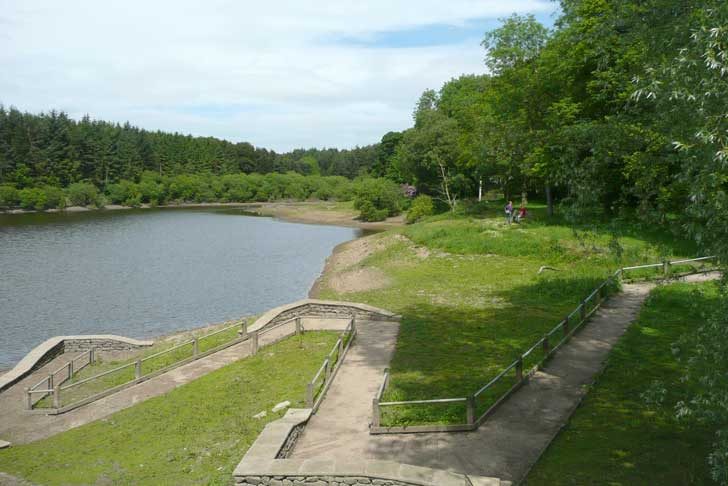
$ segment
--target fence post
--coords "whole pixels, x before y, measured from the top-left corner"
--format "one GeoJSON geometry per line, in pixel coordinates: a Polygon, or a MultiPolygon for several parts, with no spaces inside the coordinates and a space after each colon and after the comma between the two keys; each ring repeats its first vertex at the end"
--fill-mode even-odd
{"type": "Polygon", "coordinates": [[[89,351],[89,364],[91,365],[95,364],[96,357],[95,356],[95,349],[93,348],[92,347],[89,351]]]}
{"type": "Polygon", "coordinates": [[[664,276],[668,276],[670,271],[670,264],[669,260],[664,260],[663,263],[663,270],[664,276]]]}
{"type": "Polygon", "coordinates": [[[467,396],[466,411],[467,425],[474,425],[475,421],[475,399],[474,395],[467,396]]]}
{"type": "Polygon", "coordinates": [[[569,333],[569,316],[567,315],[564,320],[563,323],[563,332],[565,338],[569,333]]]}
{"type": "Polygon", "coordinates": [[[259,342],[258,341],[258,331],[254,331],[251,335],[251,355],[256,355],[258,351],[259,342]]]}
{"type": "Polygon", "coordinates": [[[135,379],[137,379],[141,378],[142,374],[142,363],[141,359],[140,359],[135,362],[135,379]]]}
{"type": "Polygon", "coordinates": [[[60,384],[59,384],[54,387],[53,392],[53,407],[57,409],[61,408],[61,391],[60,384]]]}
{"type": "Polygon", "coordinates": [[[325,381],[323,382],[327,383],[329,381],[331,373],[331,363],[329,358],[326,358],[325,363],[325,381]]]}
{"type": "Polygon", "coordinates": [[[523,357],[521,357],[517,360],[516,369],[515,367],[516,373],[516,378],[517,382],[519,382],[523,381],[523,357]]]}
{"type": "Polygon", "coordinates": [[[295,335],[301,335],[303,332],[302,321],[301,317],[296,317],[295,320],[295,325],[296,329],[295,331],[295,335]]]}
{"type": "Polygon", "coordinates": [[[580,315],[581,323],[583,323],[585,321],[586,317],[586,301],[582,301],[580,305],[580,315]]]}
{"type": "Polygon", "coordinates": [[[372,402],[372,427],[379,427],[380,425],[380,412],[381,414],[378,398],[375,397],[372,402]]]}
{"type": "Polygon", "coordinates": [[[193,356],[195,356],[199,354],[199,341],[197,337],[196,337],[194,338],[193,339],[193,356]]]}
{"type": "Polygon", "coordinates": [[[72,360],[67,363],[67,371],[69,381],[72,378],[73,374],[73,360],[72,360]]]}
{"type": "Polygon", "coordinates": [[[338,349],[338,356],[337,361],[341,361],[343,353],[344,346],[343,345],[343,337],[339,339],[338,344],[339,342],[338,349]]]}
{"type": "Polygon", "coordinates": [[[48,389],[50,389],[54,388],[54,377],[53,373],[50,373],[48,377],[48,389]]]}
{"type": "Polygon", "coordinates": [[[306,398],[305,396],[306,404],[307,408],[313,408],[313,383],[308,383],[306,389],[306,398]]]}
{"type": "Polygon", "coordinates": [[[29,387],[24,388],[24,389],[26,396],[26,409],[30,411],[33,407],[32,399],[32,395],[29,387]]]}
{"type": "Polygon", "coordinates": [[[248,334],[247,329],[247,321],[245,320],[243,320],[241,324],[241,335],[243,338],[247,337],[248,334]]]}
{"type": "Polygon", "coordinates": [[[549,337],[547,333],[543,338],[543,343],[544,359],[549,355],[550,351],[550,348],[549,337]]]}

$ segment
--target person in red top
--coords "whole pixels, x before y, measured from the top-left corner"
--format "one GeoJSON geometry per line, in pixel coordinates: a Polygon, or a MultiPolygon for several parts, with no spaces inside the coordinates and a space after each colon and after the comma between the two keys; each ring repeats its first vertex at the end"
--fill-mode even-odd
{"type": "Polygon", "coordinates": [[[520,222],[525,218],[527,214],[527,210],[525,206],[526,205],[521,205],[519,209],[518,213],[516,217],[516,222],[520,222]]]}

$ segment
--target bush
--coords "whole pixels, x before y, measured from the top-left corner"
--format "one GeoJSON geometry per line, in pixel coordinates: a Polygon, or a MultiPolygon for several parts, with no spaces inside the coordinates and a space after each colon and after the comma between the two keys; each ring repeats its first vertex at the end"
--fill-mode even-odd
{"type": "Polygon", "coordinates": [[[360,211],[360,219],[367,222],[372,222],[381,221],[387,218],[389,212],[385,209],[377,209],[370,201],[364,200],[360,205],[359,209],[360,211]]]}
{"type": "Polygon", "coordinates": [[[434,214],[434,206],[432,198],[426,195],[419,195],[412,202],[411,207],[406,217],[408,225],[414,223],[423,217],[434,214]]]}
{"type": "Polygon", "coordinates": [[[80,182],[69,185],[66,191],[71,205],[78,206],[83,206],[96,205],[99,200],[99,193],[97,188],[93,184],[89,183],[80,182]]]}
{"type": "Polygon", "coordinates": [[[0,207],[10,208],[14,207],[18,205],[20,201],[19,195],[19,191],[15,187],[7,185],[0,185],[0,207]]]}
{"type": "Polygon", "coordinates": [[[386,179],[361,179],[355,184],[354,191],[355,196],[354,201],[354,208],[360,211],[360,218],[366,221],[380,221],[384,219],[388,216],[393,216],[400,213],[403,196],[398,185],[391,181],[386,179]]]}
{"type": "Polygon", "coordinates": [[[130,206],[133,206],[135,201],[141,201],[141,194],[138,185],[126,180],[123,180],[118,183],[108,185],[106,190],[109,200],[114,204],[118,204],[130,206]]]}
{"type": "Polygon", "coordinates": [[[53,208],[65,208],[65,195],[62,189],[50,186],[46,186],[42,188],[26,188],[18,192],[20,206],[24,209],[30,209],[41,210],[53,208]]]}

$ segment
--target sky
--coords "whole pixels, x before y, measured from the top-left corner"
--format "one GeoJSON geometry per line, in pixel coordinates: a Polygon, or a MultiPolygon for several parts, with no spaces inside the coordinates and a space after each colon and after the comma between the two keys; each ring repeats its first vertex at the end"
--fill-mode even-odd
{"type": "Polygon", "coordinates": [[[35,113],[53,109],[65,111],[76,119],[88,113],[92,118],[131,124],[148,129],[222,138],[236,142],[243,141],[280,152],[302,147],[350,147],[378,142],[385,132],[410,128],[412,109],[424,89],[439,89],[444,82],[462,74],[485,73],[483,48],[479,45],[485,31],[499,26],[498,19],[514,13],[531,13],[546,26],[552,26],[557,4],[550,0],[325,0],[206,1],[168,0],[0,0],[0,104],[35,113]]]}

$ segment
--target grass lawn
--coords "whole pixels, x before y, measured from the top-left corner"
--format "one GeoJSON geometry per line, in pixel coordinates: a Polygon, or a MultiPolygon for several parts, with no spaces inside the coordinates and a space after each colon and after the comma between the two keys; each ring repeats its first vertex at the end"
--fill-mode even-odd
{"type": "MultiPolygon", "coordinates": [[[[672,350],[673,344],[682,336],[701,324],[700,310],[708,307],[717,296],[716,283],[692,284],[680,283],[658,288],[652,292],[636,323],[632,325],[610,354],[607,366],[566,427],[551,445],[527,478],[528,486],[561,484],[568,485],[606,484],[613,485],[697,485],[712,484],[706,459],[715,431],[695,423],[674,420],[675,403],[683,397],[688,385],[681,381],[681,363],[672,350]],[[666,389],[662,403],[652,400],[650,406],[643,395],[650,390],[666,389]]],[[[685,356],[685,349],[679,354],[685,356]]]]}
{"type": "Polygon", "coordinates": [[[332,332],[307,332],[302,337],[290,338],[262,350],[258,355],[238,361],[170,392],[114,414],[104,419],[31,444],[15,446],[0,452],[0,470],[43,485],[80,484],[176,484],[230,484],[233,469],[266,424],[282,416],[283,412],[274,414],[269,411],[278,402],[290,400],[293,407],[304,407],[305,384],[310,380],[337,339],[337,334],[332,332]],[[269,414],[263,419],[254,419],[252,415],[267,409],[269,414]]]}
{"type": "MultiPolygon", "coordinates": [[[[386,288],[357,292],[337,293],[324,280],[321,297],[364,302],[403,314],[397,349],[391,365],[391,380],[384,400],[403,400],[464,397],[475,392],[555,325],[600,283],[619,266],[660,261],[663,257],[694,256],[694,250],[690,245],[666,235],[631,227],[614,235],[609,225],[573,229],[557,221],[547,219],[543,206],[531,205],[529,221],[521,225],[506,226],[501,215],[501,204],[476,212],[436,216],[421,223],[375,236],[387,241],[383,248],[349,269],[372,268],[384,274],[390,283],[386,288]],[[538,272],[542,265],[554,266],[558,271],[538,272]]],[[[451,423],[464,421],[465,407],[459,404],[402,408],[386,408],[385,423],[451,423]]],[[[477,405],[481,412],[497,398],[494,392],[477,405]]]]}

